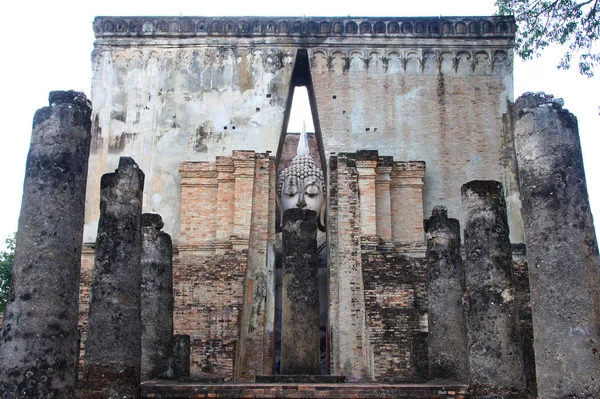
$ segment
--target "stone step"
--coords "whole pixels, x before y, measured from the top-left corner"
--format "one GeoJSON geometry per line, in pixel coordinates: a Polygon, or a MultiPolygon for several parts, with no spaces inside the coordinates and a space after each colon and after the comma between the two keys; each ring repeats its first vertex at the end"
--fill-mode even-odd
{"type": "Polygon", "coordinates": [[[292,384],[321,384],[344,383],[346,380],[345,376],[333,375],[257,375],[255,378],[255,383],[264,384],[281,384],[285,383],[292,384]]]}
{"type": "Polygon", "coordinates": [[[389,384],[369,383],[263,383],[232,383],[206,384],[190,382],[186,383],[162,380],[142,382],[141,389],[141,398],[148,398],[341,398],[383,398],[406,399],[468,399],[468,386],[457,383],[440,383],[436,382],[422,383],[389,384]]]}

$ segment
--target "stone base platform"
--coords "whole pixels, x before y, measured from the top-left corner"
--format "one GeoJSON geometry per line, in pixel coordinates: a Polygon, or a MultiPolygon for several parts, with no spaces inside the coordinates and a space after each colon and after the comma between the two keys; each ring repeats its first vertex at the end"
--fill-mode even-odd
{"type": "Polygon", "coordinates": [[[255,383],[264,384],[322,384],[341,383],[345,383],[346,379],[345,376],[329,375],[257,375],[255,378],[255,383]]]}
{"type": "Polygon", "coordinates": [[[187,383],[161,380],[143,382],[141,388],[142,398],[341,398],[383,398],[406,399],[468,399],[468,386],[456,383],[443,384],[438,382],[417,384],[345,383],[341,384],[333,383],[276,383],[229,383],[211,384],[187,383]]]}

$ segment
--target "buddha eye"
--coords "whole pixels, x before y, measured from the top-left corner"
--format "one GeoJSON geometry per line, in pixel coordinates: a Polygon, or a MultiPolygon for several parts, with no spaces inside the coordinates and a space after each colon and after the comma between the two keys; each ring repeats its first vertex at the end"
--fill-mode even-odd
{"type": "Polygon", "coordinates": [[[298,188],[297,186],[292,184],[293,185],[289,185],[284,188],[283,192],[286,196],[291,197],[295,196],[298,192],[298,188]]]}
{"type": "Polygon", "coordinates": [[[305,187],[305,195],[312,197],[320,194],[320,189],[315,184],[311,184],[305,187]]]}

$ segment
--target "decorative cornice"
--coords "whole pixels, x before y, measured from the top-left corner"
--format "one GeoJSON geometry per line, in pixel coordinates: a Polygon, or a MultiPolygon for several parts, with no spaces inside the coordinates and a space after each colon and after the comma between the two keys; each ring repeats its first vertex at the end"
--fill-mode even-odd
{"type": "MultiPolygon", "coordinates": [[[[475,42],[480,46],[466,49],[464,44],[458,43],[456,48],[439,48],[424,44],[419,48],[413,43],[409,43],[403,48],[401,44],[396,43],[383,47],[374,47],[355,49],[347,49],[338,45],[327,48],[319,47],[310,51],[311,69],[316,74],[333,71],[337,73],[354,72],[397,74],[404,73],[409,69],[413,73],[419,72],[429,74],[439,71],[466,74],[511,73],[512,67],[513,53],[506,48],[484,47],[484,43],[475,42]]],[[[205,68],[219,68],[224,66],[245,67],[251,65],[265,67],[271,70],[278,68],[288,68],[293,59],[289,49],[277,50],[270,47],[228,47],[224,45],[217,47],[202,47],[180,48],[176,50],[152,47],[145,48],[135,47],[129,48],[105,46],[99,46],[92,53],[93,64],[95,69],[105,62],[117,62],[128,67],[142,67],[152,62],[162,62],[167,59],[173,61],[163,66],[170,65],[171,71],[200,64],[205,68]]],[[[269,158],[270,154],[255,154],[256,159],[269,158]]]]}
{"type": "Polygon", "coordinates": [[[311,38],[367,37],[462,38],[497,38],[514,39],[516,29],[514,17],[510,16],[492,16],[490,17],[96,17],[93,24],[94,31],[97,39],[132,37],[145,38],[235,37],[253,38],[262,37],[282,37],[311,38]]]}

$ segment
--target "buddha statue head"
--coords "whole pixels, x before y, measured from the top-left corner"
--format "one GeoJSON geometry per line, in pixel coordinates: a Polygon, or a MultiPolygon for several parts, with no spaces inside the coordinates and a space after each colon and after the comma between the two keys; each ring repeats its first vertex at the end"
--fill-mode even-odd
{"type": "Polygon", "coordinates": [[[277,189],[278,199],[278,203],[280,211],[280,220],[283,220],[283,212],[288,209],[296,207],[314,210],[317,214],[318,223],[320,231],[325,231],[325,211],[326,205],[325,194],[325,182],[322,170],[316,167],[314,160],[309,154],[308,143],[304,126],[303,128],[297,151],[297,155],[292,160],[291,165],[279,173],[277,189]]]}

